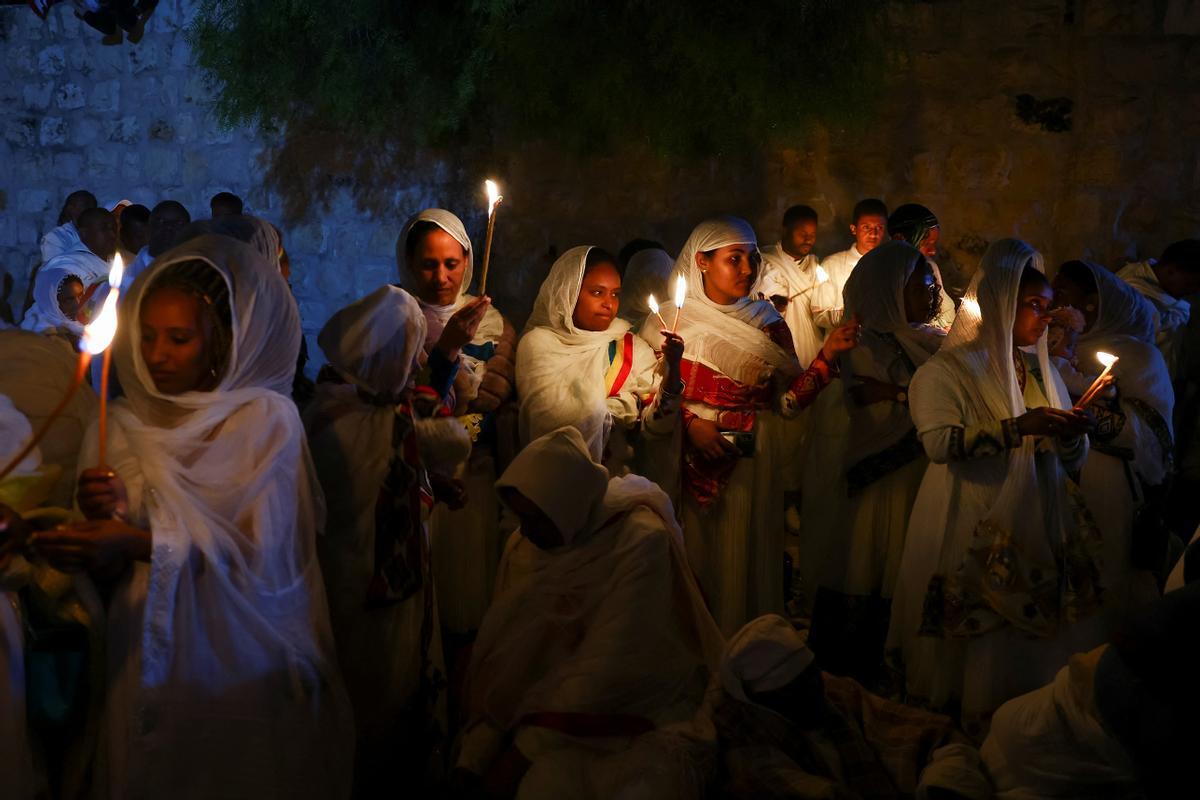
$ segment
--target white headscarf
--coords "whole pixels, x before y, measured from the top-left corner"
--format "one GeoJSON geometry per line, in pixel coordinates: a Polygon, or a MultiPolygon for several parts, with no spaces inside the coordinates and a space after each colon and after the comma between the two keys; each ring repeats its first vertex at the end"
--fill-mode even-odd
{"type": "Polygon", "coordinates": [[[84,326],[81,322],[69,318],[63,313],[59,304],[58,293],[64,282],[71,278],[79,278],[85,290],[96,284],[106,281],[110,265],[90,251],[83,243],[79,242],[75,249],[54,257],[40,267],[35,278],[33,295],[34,303],[26,313],[20,328],[38,333],[57,328],[64,329],[77,336],[82,334],[84,326]]]}
{"type": "Polygon", "coordinates": [[[416,299],[406,291],[397,287],[385,286],[336,312],[322,329],[318,337],[318,343],[329,362],[345,379],[372,395],[381,398],[393,398],[407,386],[426,338],[426,321],[416,299]]]}
{"type": "Polygon", "coordinates": [[[662,308],[667,308],[671,297],[668,286],[668,279],[674,265],[674,259],[662,248],[647,248],[634,254],[627,263],[622,282],[620,315],[634,326],[638,325],[651,313],[648,303],[649,294],[653,294],[662,308]]]}
{"type": "MultiPolygon", "coordinates": [[[[299,416],[289,396],[301,335],[296,303],[276,266],[239,241],[206,234],[162,254],[131,286],[129,302],[122,304],[114,354],[126,395],[111,408],[110,462],[129,488],[131,518],[147,520],[154,536],[141,630],[142,648],[138,706],[173,725],[139,731],[134,753],[157,746],[170,762],[154,767],[155,777],[183,775],[203,758],[211,726],[187,724],[191,718],[208,720],[219,709],[236,705],[242,722],[232,729],[246,732],[254,724],[286,726],[294,742],[245,741],[244,746],[270,760],[272,746],[331,758],[330,771],[304,770],[274,779],[286,791],[330,791],[346,778],[349,716],[334,658],[325,596],[315,550],[324,511],[299,416]],[[215,389],[168,395],[157,390],[140,349],[142,304],[159,276],[176,264],[205,264],[227,286],[233,337],[215,389]]],[[[244,783],[229,790],[235,794],[252,790],[244,783]]],[[[256,786],[260,778],[233,774],[256,786]]],[[[146,788],[153,795],[167,790],[158,785],[146,788]]],[[[94,452],[80,463],[94,464],[94,452]]]]}
{"type": "Polygon", "coordinates": [[[1088,345],[1107,340],[1114,336],[1122,336],[1153,344],[1155,339],[1157,313],[1153,305],[1139,292],[1129,284],[1101,265],[1091,262],[1082,262],[1092,274],[1097,287],[1099,298],[1096,321],[1081,334],[1078,341],[1078,345],[1088,345]]]}
{"type": "MultiPolygon", "coordinates": [[[[517,351],[516,380],[520,405],[520,428],[522,440],[529,442],[550,431],[568,425],[577,427],[588,442],[593,458],[601,460],[612,422],[612,415],[602,412],[606,404],[605,375],[609,365],[608,351],[610,343],[621,340],[631,325],[621,318],[613,319],[606,331],[588,331],[577,328],[573,320],[591,246],[579,246],[568,250],[555,262],[540,289],[517,351]]],[[[656,359],[649,346],[634,337],[634,363],[620,394],[631,396],[644,396],[653,390],[656,359]]]]}
{"type": "Polygon", "coordinates": [[[729,639],[721,664],[721,684],[726,693],[738,700],[748,702],[747,690],[755,693],[776,690],[791,683],[808,669],[816,658],[807,645],[807,634],[799,632],[791,623],[778,615],[770,614],[755,619],[746,624],[729,639]]]}
{"type": "MultiPolygon", "coordinates": [[[[910,324],[907,319],[904,300],[904,287],[923,257],[914,247],[903,241],[888,241],[875,248],[862,258],[846,282],[843,293],[846,320],[856,315],[862,323],[864,335],[859,347],[847,356],[843,365],[843,380],[848,390],[855,384],[853,377],[860,375],[890,382],[894,379],[887,373],[887,367],[896,357],[893,346],[878,334],[891,334],[915,367],[921,367],[937,349],[945,338],[938,329],[910,324]]],[[[899,441],[913,430],[906,405],[889,402],[860,406],[848,398],[847,405],[851,418],[846,458],[847,466],[851,466],[867,455],[881,451],[899,441]]]]}
{"type": "MultiPolygon", "coordinates": [[[[670,282],[672,288],[678,277],[683,276],[687,282],[687,298],[680,317],[679,333],[687,343],[686,358],[705,362],[726,376],[743,383],[759,383],[769,372],[778,371],[788,376],[800,371],[795,356],[773,343],[761,329],[782,319],[770,302],[744,297],[728,305],[719,305],[707,297],[704,290],[703,275],[696,261],[696,254],[736,244],[747,245],[757,251],[756,235],[747,221],[734,217],[721,217],[700,223],[692,232],[676,260],[670,282]]],[[[657,349],[661,347],[661,336],[656,325],[643,326],[642,335],[657,349]]]]}

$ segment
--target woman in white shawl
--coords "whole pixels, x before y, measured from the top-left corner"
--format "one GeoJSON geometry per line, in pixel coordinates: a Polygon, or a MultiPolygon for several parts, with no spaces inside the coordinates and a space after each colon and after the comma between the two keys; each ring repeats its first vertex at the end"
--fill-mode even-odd
{"type": "Polygon", "coordinates": [[[426,418],[444,407],[440,399],[415,386],[416,367],[424,360],[425,320],[414,298],[399,287],[385,286],[337,312],[323,328],[317,341],[342,382],[321,381],[305,417],[316,467],[327,501],[329,520],[320,548],[339,658],[354,708],[359,735],[355,787],[366,792],[394,774],[406,774],[417,786],[442,747],[445,730],[445,680],[438,610],[424,510],[434,498],[427,471],[431,455],[461,461],[470,447],[466,432],[454,420],[426,418]],[[459,435],[456,441],[439,440],[441,453],[427,453],[421,441],[438,424],[459,435]]]}
{"type": "Polygon", "coordinates": [[[1115,388],[1089,405],[1099,423],[1090,436],[1091,448],[1079,482],[1087,503],[1100,525],[1104,540],[1103,570],[1106,606],[1114,624],[1121,613],[1158,595],[1155,577],[1164,571],[1168,530],[1157,522],[1174,451],[1173,426],[1174,394],[1166,363],[1155,343],[1155,310],[1151,303],[1128,284],[1101,265],[1073,260],[1062,265],[1054,280],[1056,303],[1081,310],[1085,325],[1076,346],[1080,366],[1090,379],[1103,369],[1095,354],[1102,351],[1120,358],[1110,374],[1115,378],[1115,388]]]}
{"type": "Polygon", "coordinates": [[[636,328],[651,314],[649,299],[652,294],[658,303],[665,306],[669,298],[668,279],[674,265],[674,259],[661,247],[654,245],[636,251],[629,258],[623,271],[620,316],[636,328]]]}
{"type": "Polygon", "coordinates": [[[61,331],[76,339],[82,335],[84,326],[88,320],[89,301],[96,288],[107,279],[108,265],[89,252],[85,254],[68,254],[57,257],[40,268],[34,280],[33,294],[34,304],[26,312],[20,328],[38,333],[61,331]]]}
{"type": "MultiPolygon", "coordinates": [[[[670,441],[677,428],[681,384],[679,368],[684,342],[676,335],[669,335],[662,369],[648,344],[632,332],[628,322],[616,316],[621,302],[622,281],[613,258],[598,247],[582,246],[569,249],[554,263],[538,294],[517,351],[517,387],[520,400],[520,433],[525,444],[566,424],[576,427],[583,435],[594,458],[616,475],[628,473],[634,454],[630,433],[640,430],[646,437],[670,441]]],[[[659,482],[670,493],[670,478],[641,468],[634,470],[659,482]]]]}
{"type": "Polygon", "coordinates": [[[473,443],[469,460],[456,470],[455,476],[462,481],[469,502],[457,510],[441,504],[434,509],[430,520],[434,570],[439,590],[439,608],[443,625],[454,634],[467,635],[476,630],[487,607],[502,546],[499,508],[492,488],[497,476],[497,411],[513,394],[516,331],[487,298],[467,294],[473,277],[473,246],[460,219],[448,210],[430,208],[409,218],[397,240],[396,255],[403,283],[415,297],[426,322],[425,351],[433,358],[442,358],[457,362],[451,408],[470,434],[473,443]]]}
{"type": "MultiPolygon", "coordinates": [[[[726,216],[697,225],[676,260],[675,276],[686,278],[688,295],[680,317],[679,333],[689,344],[681,372],[685,381],[683,419],[686,433],[682,456],[683,488],[682,515],[689,559],[721,630],[732,633],[753,617],[782,610],[784,599],[784,491],[789,487],[799,428],[783,424],[810,404],[835,375],[837,357],[857,342],[857,324],[853,321],[835,331],[806,371],[796,361],[790,330],[770,302],[749,298],[760,260],[754,231],[746,221],[726,216]]],[[[655,326],[644,326],[641,334],[657,347],[662,339],[655,326]]]]}
{"type": "Polygon", "coordinates": [[[844,409],[819,405],[813,425],[824,429],[829,413],[849,414],[849,422],[837,451],[844,454],[842,464],[827,464],[824,469],[838,472],[838,504],[818,491],[812,492],[812,503],[830,505],[844,510],[819,530],[805,530],[804,556],[814,564],[818,587],[812,626],[812,642],[827,670],[871,680],[881,664],[889,611],[912,506],[928,463],[909,413],[907,390],[914,373],[939,348],[945,333],[930,324],[940,310],[940,287],[926,257],[906,242],[890,241],[872,250],[859,262],[844,288],[845,315],[860,320],[864,330],[859,346],[842,359],[841,385],[845,387],[844,409]]]}
{"type": "Polygon", "coordinates": [[[1066,473],[1080,469],[1087,453],[1087,417],[1073,410],[1063,382],[1049,360],[1045,339],[1053,293],[1043,273],[1041,256],[1024,242],[1005,238],[988,247],[950,332],[938,353],[917,370],[909,391],[913,422],[930,462],[914,505],[894,595],[888,644],[904,668],[909,698],[937,709],[958,706],[966,733],[981,738],[991,713],[1005,700],[1048,682],[1069,654],[1096,642],[1079,640],[1095,633],[1077,622],[1099,608],[1099,534],[1066,473]]]}
{"type": "Polygon", "coordinates": [[[520,787],[519,797],[699,797],[699,786],[687,786],[686,779],[700,769],[690,758],[686,728],[703,701],[710,678],[715,674],[723,643],[689,568],[672,506],[663,491],[642,476],[613,477],[592,459],[587,442],[574,427],[565,427],[543,435],[519,454],[497,484],[498,491],[522,522],[508,542],[497,583],[497,594],[475,641],[466,689],[467,720],[458,766],[495,786],[520,787]]]}
{"type": "MultiPolygon", "coordinates": [[[[324,512],[300,420],[288,396],[299,340],[298,311],[278,268],[239,242],[205,235],[165,254],[137,279],[122,309],[114,355],[126,394],[110,411],[107,465],[82,472],[77,502],[89,521],[37,535],[37,551],[58,566],[120,576],[109,606],[107,712],[101,747],[100,795],[257,798],[266,796],[339,797],[348,795],[353,735],[349,710],[337,668],[315,545],[324,512]]],[[[98,463],[94,435],[79,458],[82,464],[98,463]]]]}

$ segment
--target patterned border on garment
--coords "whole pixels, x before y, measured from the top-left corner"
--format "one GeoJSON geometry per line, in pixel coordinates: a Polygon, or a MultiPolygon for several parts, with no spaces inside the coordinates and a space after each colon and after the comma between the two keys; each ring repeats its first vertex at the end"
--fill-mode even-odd
{"type": "Polygon", "coordinates": [[[1166,421],[1158,411],[1143,401],[1137,398],[1127,398],[1127,402],[1151,429],[1158,440],[1163,453],[1164,467],[1168,473],[1172,472],[1174,467],[1174,443],[1171,431],[1166,421]]]}

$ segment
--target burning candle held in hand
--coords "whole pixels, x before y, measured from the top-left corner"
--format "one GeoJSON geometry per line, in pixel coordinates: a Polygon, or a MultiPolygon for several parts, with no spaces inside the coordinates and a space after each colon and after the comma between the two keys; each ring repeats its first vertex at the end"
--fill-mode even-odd
{"type": "Polygon", "coordinates": [[[1101,373],[1075,405],[1076,410],[1084,410],[1105,387],[1105,379],[1109,374],[1115,364],[1119,361],[1118,357],[1098,350],[1096,357],[1099,362],[1104,365],[1104,369],[1101,373]]]}
{"type": "Polygon", "coordinates": [[[117,331],[117,306],[124,269],[122,257],[118,252],[113,261],[108,279],[110,289],[105,299],[101,310],[96,319],[85,327],[81,343],[84,351],[91,355],[103,353],[99,398],[100,402],[98,432],[98,466],[103,466],[106,459],[108,382],[111,360],[111,344],[117,331]]]}
{"type": "Polygon", "coordinates": [[[481,272],[479,287],[479,296],[486,296],[487,278],[493,239],[495,220],[497,208],[504,198],[499,192],[499,186],[493,181],[489,179],[484,182],[488,201],[488,216],[485,243],[484,257],[481,272]]]}
{"type": "Polygon", "coordinates": [[[682,308],[686,298],[687,290],[686,279],[681,275],[677,278],[674,296],[674,302],[676,306],[676,312],[671,329],[672,334],[676,332],[682,308]]]}
{"type": "Polygon", "coordinates": [[[660,312],[660,307],[654,295],[650,294],[648,298],[648,306],[652,313],[656,315],[660,322],[664,331],[668,328],[660,312]]]}

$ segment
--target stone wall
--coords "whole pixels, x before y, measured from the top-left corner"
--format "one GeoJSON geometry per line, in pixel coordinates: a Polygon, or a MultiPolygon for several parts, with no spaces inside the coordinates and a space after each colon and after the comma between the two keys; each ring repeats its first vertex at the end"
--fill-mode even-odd
{"type": "MultiPolygon", "coordinates": [[[[501,309],[522,320],[554,253],[585,241],[614,249],[635,235],[659,238],[673,251],[703,215],[736,212],[753,220],[764,240],[773,240],[781,211],[795,201],[812,204],[821,214],[819,253],[846,247],[848,215],[857,198],[876,195],[894,204],[920,199],[943,220],[941,263],[951,287],[962,287],[989,239],[1018,234],[1042,249],[1050,263],[1085,255],[1111,265],[1157,253],[1170,240],[1200,234],[1200,139],[1200,0],[1015,0],[1007,3],[967,0],[898,3],[888,15],[896,63],[884,102],[859,129],[816,129],[792,146],[739,159],[716,159],[683,167],[643,153],[581,162],[544,148],[450,159],[373,179],[385,187],[366,200],[342,189],[301,219],[285,219],[286,198],[262,180],[277,140],[250,130],[223,130],[208,109],[213,87],[193,68],[183,32],[192,0],[162,0],[141,44],[106,47],[62,5],[43,23],[23,7],[0,8],[0,266],[15,278],[11,302],[18,310],[40,235],[52,226],[65,194],[84,186],[109,203],[124,197],[149,205],[171,196],[202,217],[213,192],[230,189],[246,198],[249,210],[282,226],[293,265],[295,289],[310,338],[334,309],[395,277],[393,246],[405,216],[426,205],[445,205],[462,213],[473,233],[481,232],[483,167],[502,180],[506,196],[498,227],[491,289],[501,309]]],[[[315,147],[312,170],[328,169],[315,147]]]]}

